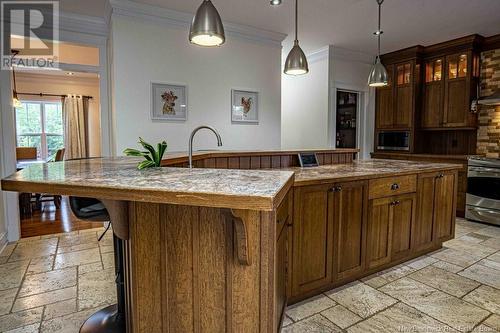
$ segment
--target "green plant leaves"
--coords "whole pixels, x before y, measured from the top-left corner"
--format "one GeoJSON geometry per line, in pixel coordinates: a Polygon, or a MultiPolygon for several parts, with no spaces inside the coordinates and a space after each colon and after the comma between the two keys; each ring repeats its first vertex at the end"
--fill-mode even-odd
{"type": "Polygon", "coordinates": [[[138,149],[127,148],[122,152],[127,156],[144,157],[146,160],[138,164],[137,169],[141,170],[145,168],[156,167],[161,167],[161,161],[165,152],[167,148],[167,144],[165,140],[157,144],[157,150],[150,144],[145,141],[139,136],[139,144],[147,151],[136,150],[138,149]]]}
{"type": "Polygon", "coordinates": [[[149,160],[145,160],[145,161],[140,162],[137,167],[140,171],[141,170],[146,168],[155,167],[155,163],[154,162],[149,160]]]}

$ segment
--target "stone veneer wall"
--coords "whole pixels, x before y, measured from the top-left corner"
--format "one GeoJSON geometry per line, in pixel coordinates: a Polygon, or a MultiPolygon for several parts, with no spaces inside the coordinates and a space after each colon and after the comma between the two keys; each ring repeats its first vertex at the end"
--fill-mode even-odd
{"type": "MultiPolygon", "coordinates": [[[[489,157],[500,158],[500,106],[486,106],[480,105],[478,137],[477,144],[477,153],[489,157]]],[[[496,89],[500,89],[500,49],[483,52],[481,55],[481,96],[490,96],[496,89]]]]}

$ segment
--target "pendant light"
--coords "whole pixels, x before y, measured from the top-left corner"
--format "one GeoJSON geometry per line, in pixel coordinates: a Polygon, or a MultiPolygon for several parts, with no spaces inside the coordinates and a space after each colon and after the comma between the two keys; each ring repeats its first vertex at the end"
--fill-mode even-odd
{"type": "Polygon", "coordinates": [[[369,86],[374,87],[380,87],[388,85],[388,74],[386,69],[381,62],[380,57],[380,43],[381,35],[383,32],[381,29],[381,6],[384,0],[376,0],[378,5],[378,30],[373,34],[377,35],[378,41],[378,52],[376,57],[375,62],[370,73],[368,81],[369,86]]]}
{"type": "Polygon", "coordinates": [[[302,49],[300,48],[298,38],[298,0],[296,0],[295,9],[295,36],[294,45],[287,57],[285,63],[284,73],[290,75],[302,75],[308,73],[309,71],[307,59],[302,49]]]}
{"type": "Polygon", "coordinates": [[[198,9],[192,21],[190,29],[189,38],[190,42],[197,45],[208,47],[220,46],[225,43],[225,34],[223,24],[219,13],[210,0],[204,0],[198,9]]]}

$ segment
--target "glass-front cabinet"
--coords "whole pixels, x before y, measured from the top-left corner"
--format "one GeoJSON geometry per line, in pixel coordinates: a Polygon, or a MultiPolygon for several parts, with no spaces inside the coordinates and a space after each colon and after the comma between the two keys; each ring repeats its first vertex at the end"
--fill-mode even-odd
{"type": "Polygon", "coordinates": [[[444,93],[444,74],[443,76],[444,59],[440,57],[430,59],[425,62],[425,81],[423,89],[424,99],[422,107],[421,126],[424,128],[433,128],[440,127],[442,123],[442,113],[444,93]]]}
{"type": "Polygon", "coordinates": [[[410,128],[412,124],[413,106],[413,81],[414,73],[413,75],[414,61],[407,62],[401,63],[395,65],[396,71],[395,99],[394,122],[394,127],[400,129],[406,129],[410,128]]]}

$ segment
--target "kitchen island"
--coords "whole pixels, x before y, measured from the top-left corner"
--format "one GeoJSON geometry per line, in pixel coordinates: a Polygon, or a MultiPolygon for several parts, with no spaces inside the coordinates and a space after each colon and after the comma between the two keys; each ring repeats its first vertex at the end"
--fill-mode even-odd
{"type": "MultiPolygon", "coordinates": [[[[100,198],[110,212],[114,231],[125,243],[127,323],[128,332],[277,332],[286,305],[441,247],[442,242],[453,237],[458,165],[386,160],[350,161],[343,154],[353,157],[356,152],[317,151],[323,155],[320,167],[304,169],[295,166],[294,152],[264,152],[242,153],[212,152],[200,155],[195,161],[202,168],[192,169],[166,167],[139,171],[134,168],[138,160],[129,158],[95,159],[34,165],[2,180],[2,190],[25,192],[39,192],[100,198]]],[[[177,154],[166,159],[164,165],[185,164],[185,156],[177,154]]]]}

